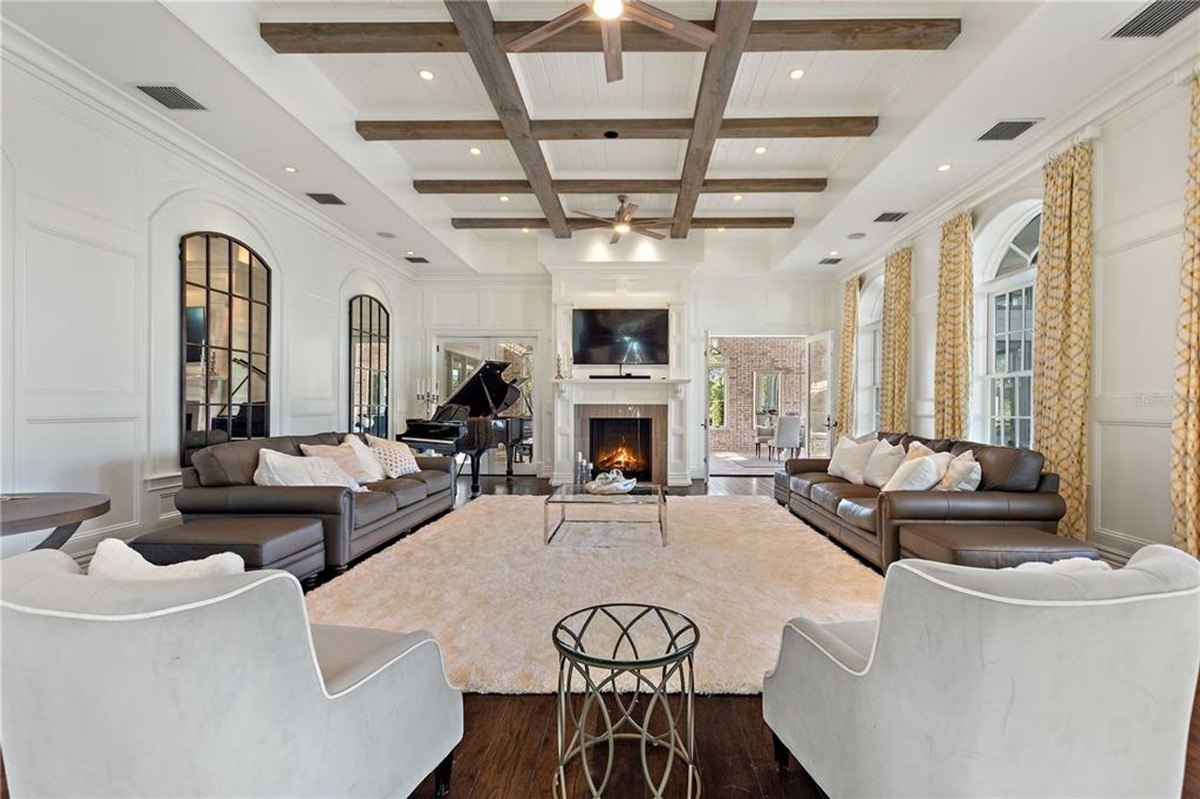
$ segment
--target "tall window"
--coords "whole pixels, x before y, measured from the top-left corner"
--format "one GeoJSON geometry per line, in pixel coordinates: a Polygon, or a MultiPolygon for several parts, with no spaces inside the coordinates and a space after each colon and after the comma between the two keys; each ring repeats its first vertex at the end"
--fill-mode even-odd
{"type": "Polygon", "coordinates": [[[390,356],[389,345],[390,315],[381,302],[369,295],[359,295],[351,298],[349,305],[350,379],[349,423],[351,431],[385,437],[389,435],[389,394],[390,356]]]}
{"type": "Polygon", "coordinates": [[[1007,245],[998,265],[995,279],[988,295],[989,364],[987,377],[988,433],[991,443],[1007,446],[1030,447],[1033,442],[1032,393],[1034,306],[1034,283],[1041,218],[1040,213],[1025,224],[1007,245]]]}
{"type": "Polygon", "coordinates": [[[270,270],[249,247],[223,234],[202,232],[187,235],[181,239],[181,311],[182,457],[186,465],[191,450],[225,440],[263,437],[269,434],[270,270]]]}
{"type": "Polygon", "coordinates": [[[878,277],[863,287],[860,297],[859,314],[860,325],[858,329],[856,345],[856,430],[840,432],[851,436],[857,432],[876,431],[880,427],[882,357],[882,278],[878,277]]]}
{"type": "Polygon", "coordinates": [[[709,402],[709,423],[711,428],[722,428],[726,427],[727,395],[726,358],[719,349],[717,341],[713,340],[707,354],[709,402]]]}

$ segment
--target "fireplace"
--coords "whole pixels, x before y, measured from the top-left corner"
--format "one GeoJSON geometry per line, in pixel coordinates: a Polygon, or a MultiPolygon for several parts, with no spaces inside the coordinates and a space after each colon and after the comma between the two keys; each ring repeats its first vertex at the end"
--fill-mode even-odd
{"type": "Polygon", "coordinates": [[[593,475],[619,468],[627,478],[636,478],[641,481],[650,481],[652,477],[653,452],[652,433],[653,421],[648,418],[617,418],[595,417],[589,420],[589,459],[594,465],[593,475]]]}

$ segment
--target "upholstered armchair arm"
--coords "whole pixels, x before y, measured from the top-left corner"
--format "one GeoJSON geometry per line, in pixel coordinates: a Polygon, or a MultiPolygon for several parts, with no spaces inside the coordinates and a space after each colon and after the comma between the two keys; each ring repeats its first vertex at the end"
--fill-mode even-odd
{"type": "Polygon", "coordinates": [[[457,473],[458,463],[457,459],[451,456],[416,456],[416,460],[421,469],[435,470],[444,471],[450,473],[452,479],[457,479],[457,473]]]}
{"type": "Polygon", "coordinates": [[[183,488],[175,496],[176,507],[182,514],[218,514],[222,513],[271,514],[348,514],[351,509],[351,490],[337,486],[215,486],[208,487],[183,488]]]}
{"type": "Polygon", "coordinates": [[[785,464],[785,470],[790,475],[805,472],[820,472],[827,471],[830,461],[828,458],[800,458],[800,459],[788,459],[785,464]]]}

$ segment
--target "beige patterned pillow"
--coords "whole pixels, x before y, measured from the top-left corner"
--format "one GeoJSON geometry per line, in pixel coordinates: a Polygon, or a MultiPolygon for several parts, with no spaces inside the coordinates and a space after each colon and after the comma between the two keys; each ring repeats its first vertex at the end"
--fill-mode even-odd
{"type": "Polygon", "coordinates": [[[302,452],[306,457],[318,457],[327,458],[335,462],[341,469],[352,477],[358,483],[368,482],[370,477],[364,469],[355,451],[349,444],[333,445],[318,445],[300,444],[302,452]]]}
{"type": "Polygon", "coordinates": [[[393,478],[422,471],[411,450],[406,444],[376,437],[367,434],[367,442],[372,450],[378,457],[388,478],[393,478]]]}

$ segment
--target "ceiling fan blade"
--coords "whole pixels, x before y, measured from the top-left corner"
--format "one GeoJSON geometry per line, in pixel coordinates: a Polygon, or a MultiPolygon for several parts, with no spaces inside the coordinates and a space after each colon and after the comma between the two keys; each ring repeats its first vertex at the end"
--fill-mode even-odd
{"type": "Polygon", "coordinates": [[[618,81],[623,78],[623,65],[621,35],[621,24],[619,19],[605,20],[601,22],[601,31],[606,79],[609,83],[618,81]]]}
{"type": "Polygon", "coordinates": [[[709,49],[716,40],[716,35],[713,31],[664,11],[639,0],[626,0],[625,10],[631,20],[694,45],[705,50],[709,49]]]}
{"type": "Polygon", "coordinates": [[[591,15],[591,8],[586,4],[582,4],[565,12],[523,35],[514,39],[507,44],[505,49],[509,52],[516,53],[524,52],[545,40],[569,28],[591,15]]]}
{"type": "Polygon", "coordinates": [[[636,225],[643,227],[663,227],[671,225],[674,220],[671,216],[666,218],[654,218],[641,220],[637,220],[636,225]]]}
{"type": "Polygon", "coordinates": [[[577,215],[583,216],[593,220],[599,221],[609,225],[613,224],[613,220],[607,217],[597,215],[584,211],[575,211],[577,215]]]}
{"type": "Polygon", "coordinates": [[[667,237],[663,234],[640,226],[633,226],[632,231],[656,240],[663,240],[667,237]]]}
{"type": "Polygon", "coordinates": [[[620,241],[622,234],[619,232],[614,231],[612,236],[609,241],[610,245],[614,245],[620,241]]]}
{"type": "Polygon", "coordinates": [[[626,203],[622,209],[622,216],[624,221],[629,222],[633,220],[635,212],[639,206],[634,203],[626,203]]]}

